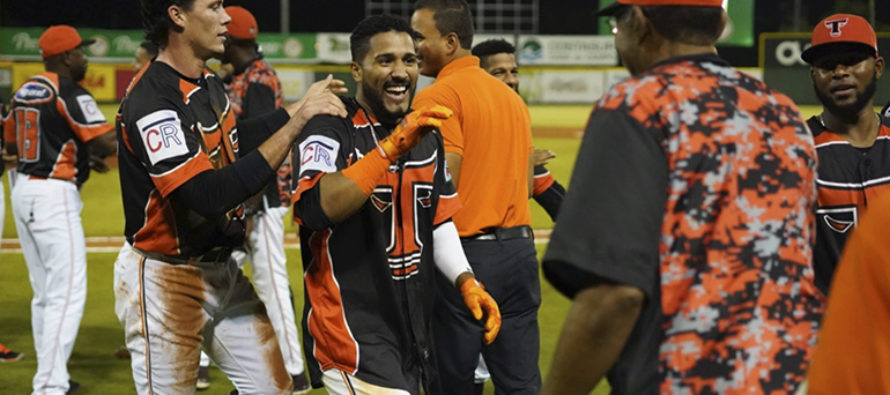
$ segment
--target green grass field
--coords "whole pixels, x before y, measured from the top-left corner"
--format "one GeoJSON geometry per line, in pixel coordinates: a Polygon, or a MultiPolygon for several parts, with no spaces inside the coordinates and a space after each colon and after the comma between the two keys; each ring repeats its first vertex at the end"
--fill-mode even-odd
{"type": "MultiPolygon", "coordinates": [[[[123,344],[123,332],[113,311],[112,269],[116,253],[89,253],[88,258],[88,299],[77,342],[68,364],[71,377],[83,385],[78,394],[125,394],[133,392],[129,361],[116,359],[112,353],[123,344]]],[[[31,380],[36,368],[30,325],[30,301],[32,294],[29,286],[27,269],[22,254],[3,251],[0,255],[0,336],[0,342],[27,355],[19,362],[0,365],[0,394],[22,394],[30,392],[31,380]]],[[[82,216],[85,232],[88,236],[121,236],[123,227],[123,221],[118,176],[115,169],[105,175],[94,174],[82,190],[84,205],[82,216]]],[[[545,378],[570,301],[558,293],[542,278],[543,303],[539,313],[541,333],[541,349],[540,366],[545,378]]],[[[532,119],[535,126],[583,127],[590,110],[590,106],[541,106],[532,108],[532,119]]],[[[550,149],[559,155],[547,166],[557,179],[567,186],[579,144],[579,139],[555,138],[535,138],[536,147],[550,149]]],[[[214,368],[212,372],[213,384],[206,394],[226,394],[233,388],[223,374],[214,368]]],[[[289,273],[292,280],[301,278],[302,269],[298,250],[288,250],[289,273]]],[[[553,224],[541,208],[532,204],[533,226],[538,229],[549,229],[553,224]]],[[[3,236],[7,238],[16,238],[8,201],[8,184],[6,184],[6,211],[3,236]]],[[[302,306],[302,283],[295,280],[292,284],[297,306],[302,306]]],[[[608,386],[604,381],[593,393],[605,395],[608,391],[608,386]]],[[[115,106],[105,105],[102,110],[112,120],[115,106]]],[[[806,117],[818,112],[816,107],[803,108],[806,117]]],[[[537,244],[539,255],[545,250],[547,244],[537,244]]],[[[485,393],[493,394],[493,388],[489,382],[485,393]]],[[[324,394],[317,390],[312,393],[324,394]]]]}

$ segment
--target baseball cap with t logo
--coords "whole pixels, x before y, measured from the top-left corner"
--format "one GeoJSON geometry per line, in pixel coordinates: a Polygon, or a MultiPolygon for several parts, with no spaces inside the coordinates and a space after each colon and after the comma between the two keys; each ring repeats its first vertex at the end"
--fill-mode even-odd
{"type": "Polygon", "coordinates": [[[811,46],[802,53],[801,57],[805,62],[812,64],[821,57],[835,52],[853,50],[874,57],[878,56],[877,38],[872,26],[862,17],[850,14],[835,14],[824,19],[814,27],[811,39],[811,46]]]}
{"type": "Polygon", "coordinates": [[[598,16],[613,16],[626,6],[687,6],[712,7],[722,7],[723,3],[723,0],[617,0],[616,2],[600,10],[595,14],[598,16]]]}

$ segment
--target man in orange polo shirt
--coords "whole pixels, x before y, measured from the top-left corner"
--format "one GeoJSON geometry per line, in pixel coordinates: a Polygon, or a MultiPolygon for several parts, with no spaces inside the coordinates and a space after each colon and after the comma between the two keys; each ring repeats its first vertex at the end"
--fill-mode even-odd
{"type": "Polygon", "coordinates": [[[815,353],[808,375],[808,394],[890,394],[890,337],[887,332],[890,327],[890,249],[885,236],[890,230],[887,214],[890,210],[890,194],[884,194],[869,206],[862,220],[847,242],[841,259],[833,279],[826,312],[815,353]]]}
{"type": "Polygon", "coordinates": [[[482,326],[466,311],[460,295],[444,277],[439,278],[439,305],[435,312],[436,339],[438,352],[439,371],[442,393],[468,394],[473,392],[473,373],[481,350],[499,392],[514,394],[538,393],[541,381],[538,367],[539,341],[537,310],[541,300],[537,260],[530,227],[529,199],[532,179],[530,116],[521,97],[508,86],[479,67],[479,58],[470,55],[473,32],[472,19],[467,3],[462,0],[421,0],[416,3],[411,25],[417,33],[416,43],[421,62],[421,74],[437,78],[435,83],[418,93],[413,104],[415,109],[438,104],[455,110],[454,116],[444,121],[440,129],[444,140],[447,164],[464,206],[453,218],[462,239],[462,245],[473,270],[500,306],[504,320],[501,332],[491,345],[483,345],[481,340],[482,326]]]}

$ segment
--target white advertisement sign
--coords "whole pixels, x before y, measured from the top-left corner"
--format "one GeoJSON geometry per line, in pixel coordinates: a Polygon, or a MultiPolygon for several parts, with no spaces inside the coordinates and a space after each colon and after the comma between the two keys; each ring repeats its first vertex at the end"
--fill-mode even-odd
{"type": "Polygon", "coordinates": [[[590,103],[601,97],[606,87],[604,85],[603,73],[594,71],[549,71],[551,72],[541,73],[541,101],[547,103],[590,103]]]}
{"type": "Polygon", "coordinates": [[[528,35],[520,35],[517,48],[519,56],[518,61],[520,65],[570,65],[593,66],[614,66],[618,64],[618,57],[614,44],[614,36],[608,36],[528,35]]]}
{"type": "Polygon", "coordinates": [[[276,71],[282,86],[285,101],[289,102],[299,100],[305,93],[308,88],[313,82],[314,74],[311,69],[301,68],[292,68],[277,66],[276,71]]]}
{"type": "Polygon", "coordinates": [[[322,62],[340,64],[348,64],[351,62],[350,41],[350,33],[318,33],[316,43],[318,60],[322,62]]]}

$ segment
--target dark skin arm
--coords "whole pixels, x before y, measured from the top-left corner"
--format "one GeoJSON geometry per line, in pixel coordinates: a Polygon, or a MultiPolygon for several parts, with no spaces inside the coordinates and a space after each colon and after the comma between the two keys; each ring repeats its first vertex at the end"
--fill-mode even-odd
{"type": "Polygon", "coordinates": [[[601,284],[581,291],[576,295],[563,327],[547,379],[542,390],[541,395],[588,394],[598,384],[608,370],[616,361],[639,317],[645,300],[644,294],[640,289],[629,286],[609,284],[601,284]]]}

